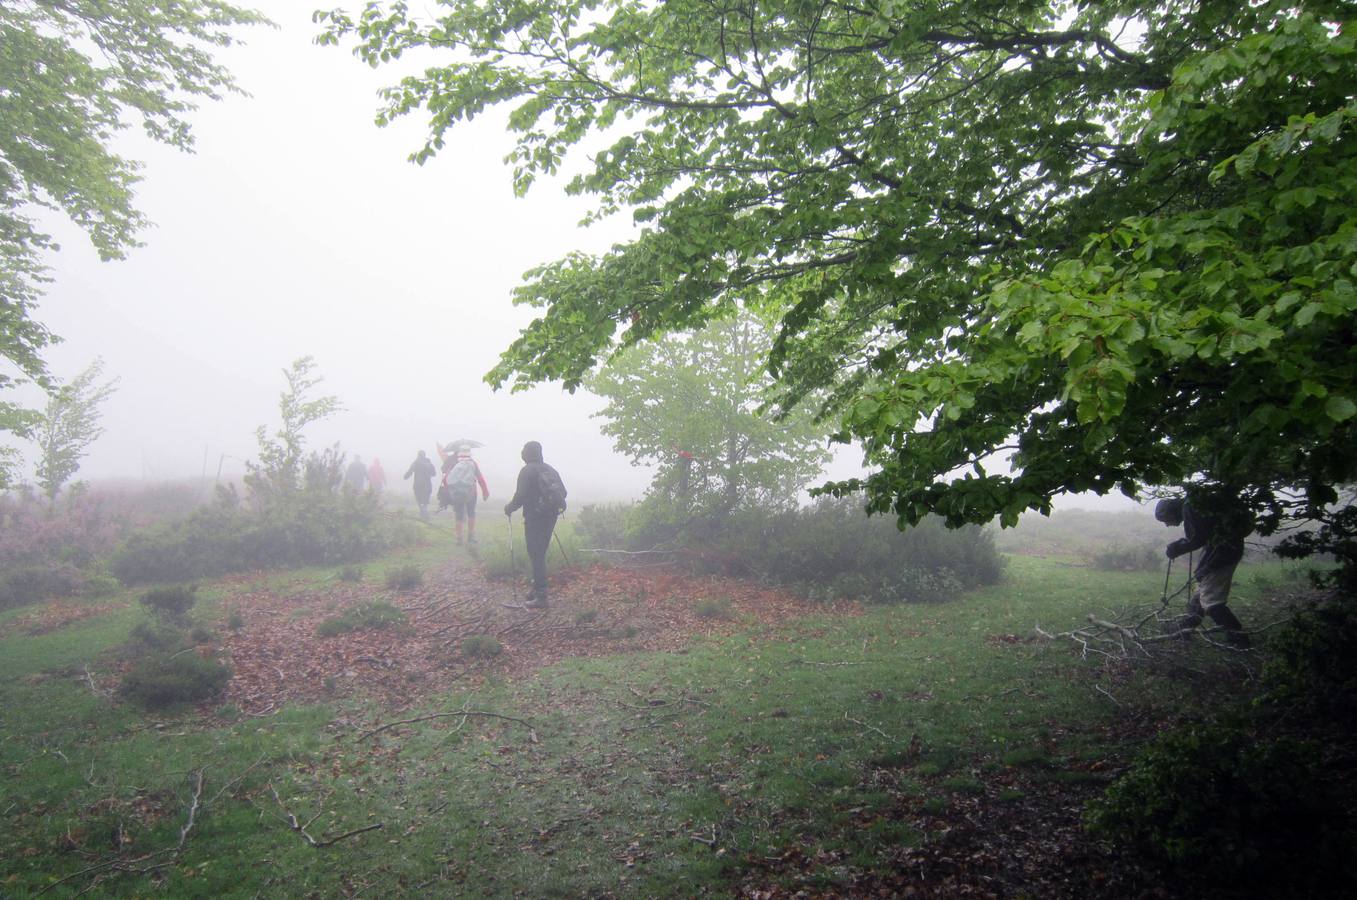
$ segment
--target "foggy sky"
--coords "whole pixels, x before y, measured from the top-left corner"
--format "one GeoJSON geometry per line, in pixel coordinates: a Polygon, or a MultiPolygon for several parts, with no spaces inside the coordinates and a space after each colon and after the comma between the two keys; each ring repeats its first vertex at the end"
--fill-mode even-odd
{"type": "MultiPolygon", "coordinates": [[[[63,246],[50,260],[54,280],[35,316],[64,340],[44,354],[54,375],[68,380],[99,355],[120,386],[104,406],[105,433],[82,464],[79,479],[195,477],[238,476],[256,452],[255,427],[276,428],[283,369],[299,356],[314,356],[324,393],[337,394],[346,411],[308,429],[309,447],[338,443],[366,461],[380,456],[390,480],[397,481],[418,448],[432,455],[432,442],[470,436],[488,445],[477,453],[495,499],[508,499],[523,441],[537,439],[579,499],[619,499],[642,494],[651,471],[632,467],[598,431],[600,399],[547,385],[519,395],[493,391],[480,379],[535,312],[509,304],[523,271],[573,250],[600,252],[633,232],[628,216],[585,229],[577,227],[590,200],[564,196],[560,181],[540,181],[525,198],[515,198],[505,157],[513,145],[497,112],[451,130],[445,150],[422,167],[405,161],[422,143],[425,119],[418,113],[383,129],[373,124],[378,88],[398,80],[397,67],[371,71],[342,48],[313,46],[315,0],[266,0],[255,4],[280,26],[239,32],[247,44],[218,55],[250,96],[204,104],[192,117],[197,151],[191,155],[153,144],[130,128],[119,152],[146,163],[135,203],[154,224],[126,260],[102,264],[76,226],[50,216],[43,222],[63,246]]],[[[860,453],[842,450],[829,475],[855,475],[860,453]]],[[[40,395],[16,397],[40,406],[40,395]]]]}

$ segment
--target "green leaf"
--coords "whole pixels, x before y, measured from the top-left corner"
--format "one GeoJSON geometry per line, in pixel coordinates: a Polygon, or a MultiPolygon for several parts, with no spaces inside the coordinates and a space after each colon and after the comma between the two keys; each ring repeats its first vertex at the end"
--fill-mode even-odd
{"type": "Polygon", "coordinates": [[[1327,416],[1334,421],[1339,422],[1347,421],[1357,413],[1357,403],[1345,396],[1334,394],[1329,397],[1325,405],[1325,411],[1327,416]]]}

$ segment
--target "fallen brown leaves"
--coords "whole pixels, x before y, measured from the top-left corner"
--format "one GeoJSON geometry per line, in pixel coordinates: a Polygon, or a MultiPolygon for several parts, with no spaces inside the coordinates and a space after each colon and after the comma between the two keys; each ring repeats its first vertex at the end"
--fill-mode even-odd
{"type": "Polygon", "coordinates": [[[79,621],[101,615],[111,610],[121,608],[127,604],[115,603],[90,604],[79,601],[65,600],[53,600],[34,610],[16,618],[0,627],[0,637],[16,634],[31,636],[46,634],[79,621]]]}
{"type": "Polygon", "coordinates": [[[1082,811],[1086,802],[1103,789],[1099,783],[1064,783],[1013,769],[985,776],[980,793],[949,796],[945,811],[926,811],[916,795],[900,795],[897,806],[883,814],[865,812],[856,827],[871,829],[883,815],[925,836],[914,846],[891,843],[880,848],[870,866],[864,869],[842,852],[811,845],[787,847],[776,856],[747,859],[748,868],[737,890],[738,896],[760,900],[845,897],[976,898],[1038,897],[1076,899],[1101,896],[1155,900],[1181,895],[1118,848],[1094,841],[1082,827],[1082,811]]]}
{"type": "MultiPolygon", "coordinates": [[[[544,613],[505,607],[524,592],[507,581],[489,582],[467,563],[454,561],[435,573],[427,573],[422,588],[398,593],[367,585],[340,583],[321,589],[286,595],[244,579],[235,579],[236,590],[223,601],[244,623],[222,641],[234,673],[225,698],[248,714],[265,715],[286,703],[357,694],[376,697],[390,709],[401,709],[458,681],[472,686],[489,673],[515,678],[568,657],[679,649],[698,636],[771,628],[791,618],[832,609],[783,591],[729,578],[697,577],[663,569],[631,570],[598,566],[568,570],[552,577],[552,607],[544,613]],[[406,612],[410,624],[406,629],[364,630],[318,638],[316,625],[352,604],[384,598],[406,612]],[[502,654],[488,659],[463,657],[460,642],[474,634],[493,636],[504,646],[502,654]],[[728,602],[731,618],[703,618],[698,609],[703,599],[728,602]]],[[[831,608],[839,613],[856,611],[852,605],[831,608]]]]}

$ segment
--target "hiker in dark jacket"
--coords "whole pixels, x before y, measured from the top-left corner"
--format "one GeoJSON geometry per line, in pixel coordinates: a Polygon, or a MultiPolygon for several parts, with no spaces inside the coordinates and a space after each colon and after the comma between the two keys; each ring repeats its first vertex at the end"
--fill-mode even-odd
{"type": "Polygon", "coordinates": [[[1236,503],[1211,501],[1200,497],[1192,500],[1178,498],[1161,500],[1155,507],[1155,519],[1171,527],[1184,526],[1184,537],[1167,544],[1166,554],[1170,560],[1204,548],[1195,572],[1197,587],[1188,602],[1188,614],[1180,623],[1181,629],[1197,628],[1204,615],[1225,630],[1226,641],[1235,647],[1249,647],[1250,641],[1239,620],[1226,605],[1236,567],[1243,558],[1245,538],[1253,529],[1252,518],[1236,503]]]}
{"type": "Polygon", "coordinates": [[[368,468],[362,461],[361,456],[355,455],[348,467],[345,476],[345,484],[357,493],[363,491],[367,483],[368,477],[368,468]]]}
{"type": "Polygon", "coordinates": [[[420,450],[403,477],[409,479],[414,476],[413,486],[415,498],[419,507],[421,518],[427,518],[428,512],[428,505],[432,492],[433,479],[437,472],[432,462],[426,455],[424,451],[420,450]]]}
{"type": "Polygon", "coordinates": [[[522,447],[521,456],[525,464],[519,473],[514,496],[504,508],[506,515],[511,515],[515,510],[522,509],[526,550],[531,561],[533,581],[532,592],[526,606],[533,608],[544,608],[548,606],[546,569],[546,556],[558,517],[565,508],[566,490],[557,471],[543,461],[541,444],[536,441],[529,441],[522,447]]]}

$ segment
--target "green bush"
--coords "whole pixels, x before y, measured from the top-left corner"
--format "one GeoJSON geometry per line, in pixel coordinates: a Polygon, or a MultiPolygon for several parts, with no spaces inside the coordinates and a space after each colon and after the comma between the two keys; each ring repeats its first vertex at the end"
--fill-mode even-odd
{"type": "Polygon", "coordinates": [[[85,584],[85,577],[77,567],[67,561],[16,566],[0,573],[0,609],[31,603],[55,597],[65,597],[80,593],[85,584]]]}
{"type": "Polygon", "coordinates": [[[232,609],[228,614],[226,618],[226,626],[233,631],[238,631],[244,627],[245,621],[243,616],[238,610],[232,609]]]}
{"type": "Polygon", "coordinates": [[[499,655],[503,652],[503,645],[492,635],[478,634],[469,636],[463,640],[460,646],[462,655],[471,658],[492,658],[499,655]]]}
{"type": "Polygon", "coordinates": [[[1295,896],[1314,890],[1357,889],[1357,872],[1352,854],[1353,824],[1339,795],[1332,790],[1315,746],[1287,739],[1259,740],[1253,732],[1238,727],[1198,726],[1167,734],[1147,749],[1128,772],[1091,806],[1088,821],[1093,832],[1110,838],[1192,887],[1245,892],[1254,896],[1295,896]]]}
{"type": "Polygon", "coordinates": [[[350,583],[358,583],[363,580],[364,574],[362,567],[354,565],[343,566],[339,571],[337,576],[339,580],[350,583]]]}
{"type": "Polygon", "coordinates": [[[160,621],[178,623],[184,620],[189,610],[195,605],[197,600],[195,587],[181,585],[150,590],[139,599],[142,606],[160,621]]]}
{"type": "Polygon", "coordinates": [[[1166,563],[1162,544],[1121,545],[1115,543],[1090,554],[1089,561],[1093,568],[1103,571],[1129,572],[1158,570],[1166,563]]]}
{"type": "Polygon", "coordinates": [[[374,601],[358,604],[348,608],[338,616],[329,618],[318,624],[316,634],[321,637],[328,637],[357,630],[378,630],[402,626],[406,623],[406,613],[389,603],[382,601],[374,601]]]}
{"type": "Polygon", "coordinates": [[[240,502],[233,490],[220,491],[216,502],[197,510],[185,520],[141,531],[128,538],[111,556],[108,568],[124,584],[185,580],[267,568],[350,563],[373,558],[392,543],[378,500],[371,492],[357,493],[328,486],[322,479],[292,493],[272,497],[248,507],[240,502]]]}
{"type": "Polygon", "coordinates": [[[1268,642],[1268,656],[1263,669],[1263,676],[1270,699],[1290,709],[1309,712],[1349,729],[1357,727],[1357,712],[1353,699],[1357,694],[1357,610],[1350,599],[1340,599],[1317,604],[1301,611],[1297,617],[1276,632],[1268,642]]]}
{"type": "Polygon", "coordinates": [[[694,611],[698,618],[728,620],[734,617],[733,611],[730,602],[726,600],[703,599],[698,601],[694,607],[694,611]]]}
{"type": "Polygon", "coordinates": [[[197,702],[217,696],[225,687],[231,676],[230,669],[215,660],[205,659],[194,653],[183,653],[171,656],[157,655],[137,663],[124,677],[119,689],[122,696],[146,708],[161,708],[179,703],[197,702]]]}
{"type": "Polygon", "coordinates": [[[411,590],[423,585],[423,574],[417,565],[405,564],[388,569],[385,575],[385,583],[388,588],[394,590],[411,590]]]}
{"type": "Polygon", "coordinates": [[[159,652],[182,649],[189,643],[187,635],[180,629],[163,624],[154,624],[142,622],[132,628],[127,642],[128,650],[134,655],[148,651],[159,652]]]}
{"type": "Polygon", "coordinates": [[[630,547],[662,546],[668,537],[688,551],[677,558],[697,570],[748,576],[799,587],[811,594],[831,598],[845,597],[887,602],[943,599],[969,587],[995,583],[1002,577],[1003,561],[990,530],[973,526],[948,530],[938,518],[929,518],[901,532],[892,516],[869,517],[853,498],[824,498],[807,508],[791,510],[744,510],[724,518],[695,519],[676,527],[672,509],[661,504],[647,512],[648,500],[629,510],[627,540],[630,547]]]}
{"type": "Polygon", "coordinates": [[[622,549],[627,546],[627,514],[631,504],[610,504],[604,505],[590,504],[582,507],[575,518],[575,528],[585,545],[594,548],[622,549]]]}

